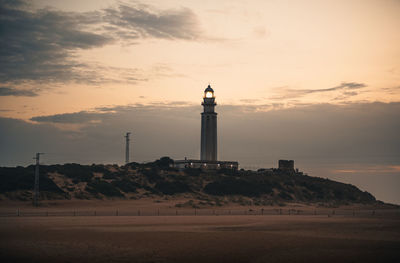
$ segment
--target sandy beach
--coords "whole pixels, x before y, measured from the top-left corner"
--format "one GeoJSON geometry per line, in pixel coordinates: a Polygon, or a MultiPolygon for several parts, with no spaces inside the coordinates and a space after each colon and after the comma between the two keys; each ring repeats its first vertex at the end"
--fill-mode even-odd
{"type": "MultiPolygon", "coordinates": [[[[398,213],[386,214],[377,211],[375,216],[311,215],[237,215],[121,216],[5,216],[0,218],[0,256],[3,262],[322,262],[400,262],[400,217],[398,213]]],[[[75,204],[66,202],[55,207],[41,207],[40,210],[68,210],[75,204]]],[[[123,211],[131,202],[105,202],[104,209],[115,208],[118,203],[123,211]]],[[[79,209],[88,209],[87,204],[79,209]]],[[[0,211],[5,211],[7,207],[2,207],[0,211]]]]}

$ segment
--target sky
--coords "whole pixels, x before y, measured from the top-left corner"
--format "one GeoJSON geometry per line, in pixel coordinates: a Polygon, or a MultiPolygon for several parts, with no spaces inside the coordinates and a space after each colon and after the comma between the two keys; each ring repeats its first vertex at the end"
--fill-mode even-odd
{"type": "Polygon", "coordinates": [[[139,162],[150,161],[166,155],[176,159],[200,157],[200,115],[203,92],[209,83],[215,91],[218,116],[219,160],[238,160],[242,168],[249,169],[276,167],[278,159],[294,159],[296,167],[312,176],[318,176],[353,184],[372,193],[381,200],[400,204],[400,19],[400,0],[353,0],[319,1],[315,0],[181,1],[104,1],[96,0],[44,1],[0,0],[0,166],[29,165],[35,152],[45,152],[42,163],[124,163],[124,132],[132,132],[132,159],[139,162]]]}

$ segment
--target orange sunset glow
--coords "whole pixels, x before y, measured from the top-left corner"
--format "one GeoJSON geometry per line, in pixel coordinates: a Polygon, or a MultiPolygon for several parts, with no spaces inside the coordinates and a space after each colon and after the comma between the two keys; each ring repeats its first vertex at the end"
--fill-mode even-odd
{"type": "Polygon", "coordinates": [[[0,101],[1,131],[4,135],[1,147],[2,165],[29,164],[32,153],[42,148],[49,153],[46,162],[121,163],[122,134],[126,131],[133,131],[135,160],[141,162],[167,155],[176,158],[187,156],[197,157],[199,153],[199,115],[203,89],[209,84],[214,88],[219,116],[220,158],[238,160],[243,167],[253,169],[272,166],[278,158],[293,158],[317,176],[337,178],[333,171],[340,171],[341,180],[359,185],[385,199],[400,203],[398,169],[376,170],[376,177],[382,172],[390,191],[377,187],[374,180],[354,175],[374,167],[399,167],[400,39],[400,3],[396,0],[319,1],[315,0],[289,1],[114,1],[110,0],[60,1],[3,1],[1,18],[0,101]]]}
{"type": "Polygon", "coordinates": [[[174,263],[347,263],[400,262],[400,0],[0,0],[0,262],[81,263],[135,262],[174,263]]]}

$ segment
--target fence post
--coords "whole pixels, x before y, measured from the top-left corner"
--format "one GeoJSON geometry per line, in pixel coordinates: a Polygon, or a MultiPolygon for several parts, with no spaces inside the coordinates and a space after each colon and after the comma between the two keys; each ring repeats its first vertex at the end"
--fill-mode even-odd
{"type": "Polygon", "coordinates": [[[94,214],[95,217],[97,214],[95,209],[94,214]]]}
{"type": "Polygon", "coordinates": [[[176,210],[176,217],[178,214],[178,210],[176,210]]]}
{"type": "Polygon", "coordinates": [[[76,216],[76,211],[74,209],[73,213],[73,216],[76,216]]]}
{"type": "Polygon", "coordinates": [[[265,214],[264,213],[264,208],[262,208],[261,211],[261,215],[265,214]]]}
{"type": "Polygon", "coordinates": [[[231,210],[229,210],[229,215],[231,215],[231,210]]]}
{"type": "Polygon", "coordinates": [[[20,209],[18,207],[17,211],[17,215],[19,218],[20,214],[20,209]]]}
{"type": "Polygon", "coordinates": [[[197,211],[195,207],[194,212],[194,214],[197,215],[197,211]]]}
{"type": "Polygon", "coordinates": [[[137,214],[139,217],[140,215],[140,209],[138,209],[137,214]]]}

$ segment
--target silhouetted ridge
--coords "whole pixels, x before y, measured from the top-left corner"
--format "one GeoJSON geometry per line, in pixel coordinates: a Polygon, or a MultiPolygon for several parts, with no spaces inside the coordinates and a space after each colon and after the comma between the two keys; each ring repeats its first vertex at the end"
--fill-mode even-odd
{"type": "MultiPolygon", "coordinates": [[[[280,169],[252,171],[223,169],[216,171],[203,171],[199,169],[189,168],[182,171],[173,168],[174,161],[168,157],[163,157],[153,162],[145,163],[129,163],[123,166],[113,165],[83,165],[72,163],[61,165],[40,165],[40,184],[41,198],[52,199],[63,199],[76,198],[80,199],[105,198],[131,198],[136,199],[148,196],[155,196],[185,194],[200,199],[206,196],[228,198],[243,197],[254,199],[254,203],[305,202],[368,203],[376,202],[375,198],[370,193],[361,191],[355,186],[326,179],[308,176],[297,172],[285,172],[280,169]]],[[[30,200],[33,186],[34,166],[9,168],[0,167],[0,192],[1,198],[25,200],[30,200]]]]}

